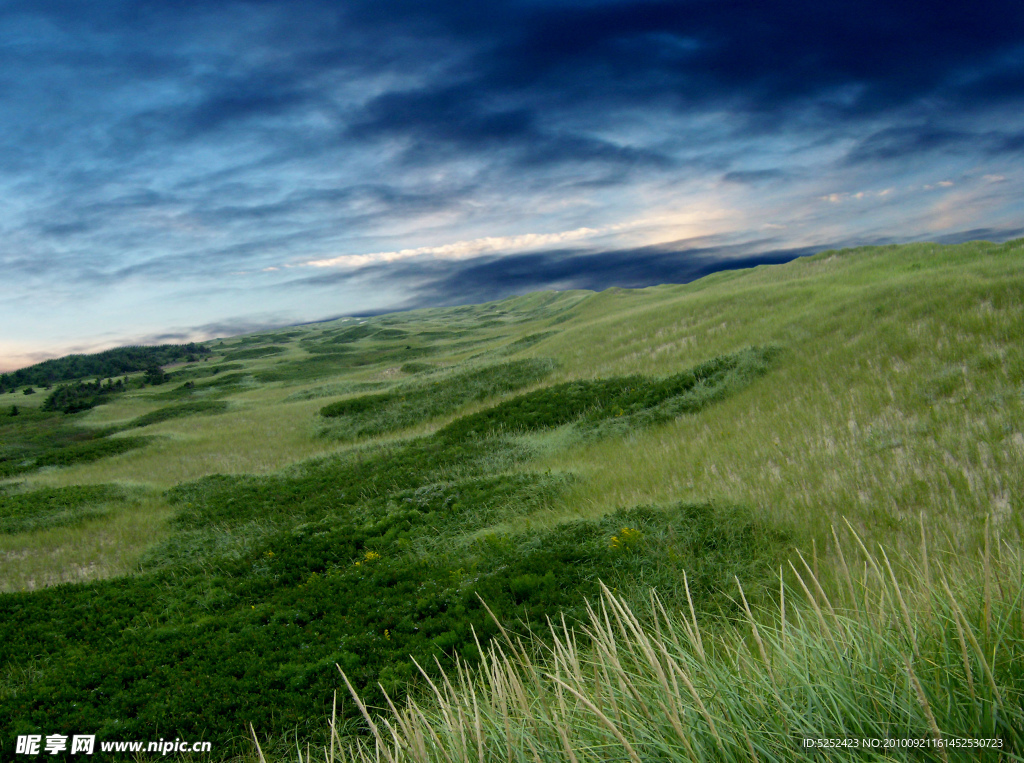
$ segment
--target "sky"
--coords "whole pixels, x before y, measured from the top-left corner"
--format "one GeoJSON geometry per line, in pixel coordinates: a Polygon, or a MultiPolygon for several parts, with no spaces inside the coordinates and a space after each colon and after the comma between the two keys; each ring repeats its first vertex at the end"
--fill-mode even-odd
{"type": "Polygon", "coordinates": [[[690,0],[635,2],[612,0],[324,0],[89,0],[6,0],[0,4],[0,371],[52,357],[124,344],[191,341],[337,316],[490,300],[541,289],[629,287],[686,282],[719,269],[778,262],[832,247],[911,241],[1003,240],[1024,235],[1024,8],[1020,0],[937,3],[930,0],[690,0]]]}

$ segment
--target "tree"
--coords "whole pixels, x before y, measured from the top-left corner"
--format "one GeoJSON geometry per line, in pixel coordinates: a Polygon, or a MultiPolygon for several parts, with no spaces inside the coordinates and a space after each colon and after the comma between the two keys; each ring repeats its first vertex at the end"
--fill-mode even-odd
{"type": "Polygon", "coordinates": [[[16,405],[12,405],[11,409],[10,410],[10,416],[17,416],[19,413],[18,409],[16,405]]]}
{"type": "Polygon", "coordinates": [[[147,368],[144,375],[144,382],[149,384],[156,385],[162,384],[168,379],[161,366],[154,365],[147,368]]]}

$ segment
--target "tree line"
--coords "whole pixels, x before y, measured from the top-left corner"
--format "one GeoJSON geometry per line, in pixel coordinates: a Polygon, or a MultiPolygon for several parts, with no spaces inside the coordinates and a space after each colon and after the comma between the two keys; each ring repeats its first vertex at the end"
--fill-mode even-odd
{"type": "Polygon", "coordinates": [[[94,354],[75,354],[45,361],[38,364],[0,375],[0,394],[27,385],[51,386],[56,383],[86,378],[112,378],[177,362],[192,362],[210,355],[212,351],[204,345],[193,342],[181,345],[135,346],[117,348],[94,354]]]}

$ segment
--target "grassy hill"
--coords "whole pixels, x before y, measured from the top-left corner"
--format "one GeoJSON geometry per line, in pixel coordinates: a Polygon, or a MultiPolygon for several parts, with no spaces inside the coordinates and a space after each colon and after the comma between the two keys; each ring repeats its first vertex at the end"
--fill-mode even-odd
{"type": "MultiPolygon", "coordinates": [[[[291,759],[296,742],[343,744],[328,729],[335,702],[340,736],[368,728],[346,682],[373,708],[425,692],[459,661],[463,688],[398,722],[411,759],[416,748],[416,718],[479,718],[429,745],[466,758],[465,734],[503,760],[511,738],[531,739],[543,758],[769,759],[828,754],[799,746],[798,737],[887,734],[992,736],[1021,756],[1024,742],[1009,730],[1021,717],[1023,638],[1019,566],[1024,446],[1024,241],[913,245],[827,252],[784,265],[720,273],[683,287],[534,294],[494,303],[335,321],[208,343],[209,359],[167,367],[168,382],[142,386],[138,378],[100,407],[72,414],[42,409],[43,395],[7,394],[0,418],[0,655],[0,758],[11,759],[17,734],[97,733],[99,739],[208,738],[217,757],[252,756],[251,724],[265,753],[291,759]],[[850,670],[843,692],[808,694],[808,676],[855,653],[875,678],[850,670]],[[665,684],[637,690],[652,644],[675,644],[644,669],[665,684]],[[545,627],[561,613],[580,630],[579,642],[545,627]],[[666,611],[632,618],[655,588],[666,611]],[[619,618],[592,620],[586,604],[602,601],[619,618]],[[530,712],[497,711],[514,693],[530,712]],[[874,704],[859,720],[832,709],[874,704]],[[479,692],[490,711],[454,701],[479,692]],[[936,705],[950,680],[963,697],[936,705]],[[791,659],[798,640],[816,663],[791,659]],[[521,646],[502,635],[533,629],[521,646]],[[642,697],[673,698],[653,711],[642,697]],[[898,682],[901,702],[881,706],[898,682]],[[613,641],[627,651],[614,668],[613,641]]],[[[959,751],[934,748],[880,752],[955,760],[959,751]]]]}

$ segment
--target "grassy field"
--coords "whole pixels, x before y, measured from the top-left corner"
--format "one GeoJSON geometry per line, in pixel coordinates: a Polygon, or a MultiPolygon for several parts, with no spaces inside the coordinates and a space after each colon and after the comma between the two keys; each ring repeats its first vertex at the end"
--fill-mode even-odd
{"type": "MultiPolygon", "coordinates": [[[[639,649],[671,625],[687,635],[663,656],[691,676],[701,628],[717,659],[696,693],[683,688],[662,720],[709,725],[680,748],[679,759],[786,759],[797,729],[836,732],[871,725],[824,711],[766,716],[713,688],[735,682],[759,686],[746,701],[808,705],[799,680],[834,658],[835,639],[853,639],[900,674],[906,702],[879,713],[890,732],[932,734],[1004,733],[991,715],[1010,718],[1024,679],[1006,662],[1024,642],[1019,590],[1024,461],[1024,241],[910,245],[827,252],[783,265],[720,273],[688,285],[601,292],[538,293],[496,303],[342,320],[211,342],[208,359],[167,368],[168,382],[138,387],[136,376],[107,403],[75,415],[43,411],[44,392],[7,394],[0,417],[0,623],[0,716],[0,758],[11,757],[11,734],[88,727],[108,739],[206,735],[223,757],[259,755],[246,731],[251,723],[266,755],[295,759],[295,740],[353,751],[329,726],[334,693],[339,691],[336,733],[368,729],[345,681],[374,707],[431,689],[408,656],[415,655],[431,680],[464,680],[484,694],[529,684],[525,707],[571,702],[573,710],[515,720],[545,759],[674,758],[649,740],[671,732],[617,720],[604,732],[569,738],[567,728],[602,728],[609,638],[639,649]],[[901,668],[897,656],[918,632],[956,671],[901,668]],[[923,702],[945,682],[971,689],[962,713],[923,702]],[[581,629],[580,656],[543,622],[561,612],[581,629]],[[586,612],[600,603],[637,624],[616,635],[586,612]],[[776,721],[789,730],[770,744],[744,738],[740,728],[767,728],[776,721]],[[763,682],[789,654],[786,638],[806,640],[780,683],[763,682]],[[112,664],[96,647],[109,641],[135,655],[130,665],[112,664]],[[503,644],[502,628],[525,633],[527,620],[537,639],[503,644]],[[931,551],[931,561],[886,566],[878,544],[896,561],[931,551]],[[793,625],[787,638],[779,595],[781,582],[793,625]],[[652,587],[662,599],[664,616],[645,605],[652,587]],[[566,671],[569,658],[586,662],[586,676],[566,671]],[[551,721],[590,713],[585,725],[551,721]],[[632,752],[616,736],[637,732],[632,752]]],[[[503,760],[510,720],[476,738],[503,760]]],[[[660,661],[614,682],[619,688],[675,669],[660,661]]],[[[397,716],[407,755],[429,731],[397,716]]],[[[830,702],[852,702],[865,679],[853,674],[830,702]]],[[[424,719],[447,706],[436,695],[424,719]]]]}

